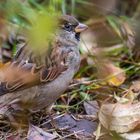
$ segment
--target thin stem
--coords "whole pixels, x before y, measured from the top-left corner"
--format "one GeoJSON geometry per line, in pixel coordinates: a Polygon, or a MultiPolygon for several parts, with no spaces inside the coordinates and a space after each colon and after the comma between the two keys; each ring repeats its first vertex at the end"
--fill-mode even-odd
{"type": "Polygon", "coordinates": [[[73,16],[74,15],[75,9],[75,5],[76,1],[75,0],[71,0],[71,4],[72,10],[71,12],[73,16]]]}
{"type": "Polygon", "coordinates": [[[66,1],[64,0],[62,0],[62,13],[65,14],[66,14],[66,1]]]}

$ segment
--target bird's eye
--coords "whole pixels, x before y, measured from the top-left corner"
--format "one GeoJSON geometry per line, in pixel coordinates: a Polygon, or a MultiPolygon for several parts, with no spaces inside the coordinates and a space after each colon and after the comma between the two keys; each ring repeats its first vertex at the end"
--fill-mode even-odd
{"type": "Polygon", "coordinates": [[[72,30],[72,26],[68,24],[66,24],[65,25],[64,24],[65,30],[70,31],[72,30]]]}

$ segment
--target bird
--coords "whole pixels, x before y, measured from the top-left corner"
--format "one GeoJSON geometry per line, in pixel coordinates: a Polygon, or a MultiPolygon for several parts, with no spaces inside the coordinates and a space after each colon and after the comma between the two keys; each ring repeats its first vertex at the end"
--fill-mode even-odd
{"type": "Polygon", "coordinates": [[[45,108],[47,112],[50,112],[53,103],[65,92],[69,85],[75,74],[78,70],[80,65],[80,54],[79,50],[80,34],[88,28],[85,24],[80,23],[75,17],[68,15],[64,15],[59,18],[58,26],[59,30],[54,36],[53,40],[51,44],[51,49],[42,55],[34,55],[34,53],[29,47],[27,42],[22,41],[22,46],[18,50],[12,61],[0,70],[0,108],[4,108],[4,114],[6,115],[12,123],[14,124],[10,123],[15,127],[23,126],[27,126],[29,121],[28,117],[29,118],[32,113],[37,112],[44,108],[45,108]],[[5,110],[6,106],[6,112],[5,110]]]}

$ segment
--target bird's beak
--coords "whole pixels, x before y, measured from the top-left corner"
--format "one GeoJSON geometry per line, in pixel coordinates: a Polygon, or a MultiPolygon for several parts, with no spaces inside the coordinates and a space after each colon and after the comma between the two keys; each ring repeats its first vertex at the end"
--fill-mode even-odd
{"type": "Polygon", "coordinates": [[[87,25],[81,23],[80,22],[78,26],[76,26],[75,31],[76,33],[80,33],[86,30],[88,27],[87,25]]]}

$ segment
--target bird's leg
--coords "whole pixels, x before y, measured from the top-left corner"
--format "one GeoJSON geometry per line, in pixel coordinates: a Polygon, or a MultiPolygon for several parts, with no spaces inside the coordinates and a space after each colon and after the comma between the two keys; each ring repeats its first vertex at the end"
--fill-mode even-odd
{"type": "MultiPolygon", "coordinates": [[[[56,119],[55,117],[54,119],[50,113],[49,116],[50,120],[51,118],[50,124],[53,125],[51,126],[55,128],[55,130],[62,131],[69,129],[67,128],[69,127],[61,128],[60,128],[58,124],[57,124],[55,119],[56,119]]],[[[61,117],[65,114],[63,114],[57,117],[57,118],[60,117],[61,117]]]]}
{"type": "Polygon", "coordinates": [[[52,108],[53,104],[51,105],[45,109],[46,111],[47,116],[48,115],[50,119],[50,123],[52,127],[54,127],[57,131],[59,129],[57,125],[55,120],[54,119],[52,115],[52,108]]]}
{"type": "MultiPolygon", "coordinates": [[[[69,128],[60,128],[56,122],[55,118],[56,120],[56,118],[53,117],[50,109],[49,113],[47,109],[47,112],[46,112],[49,117],[50,121],[49,122],[54,129],[60,131],[68,129],[69,128]]],[[[62,116],[61,114],[60,116],[62,116]]]]}
{"type": "Polygon", "coordinates": [[[50,120],[50,124],[53,125],[51,126],[55,128],[55,130],[59,130],[59,129],[56,122],[51,113],[48,114],[51,121],[50,120]]]}

